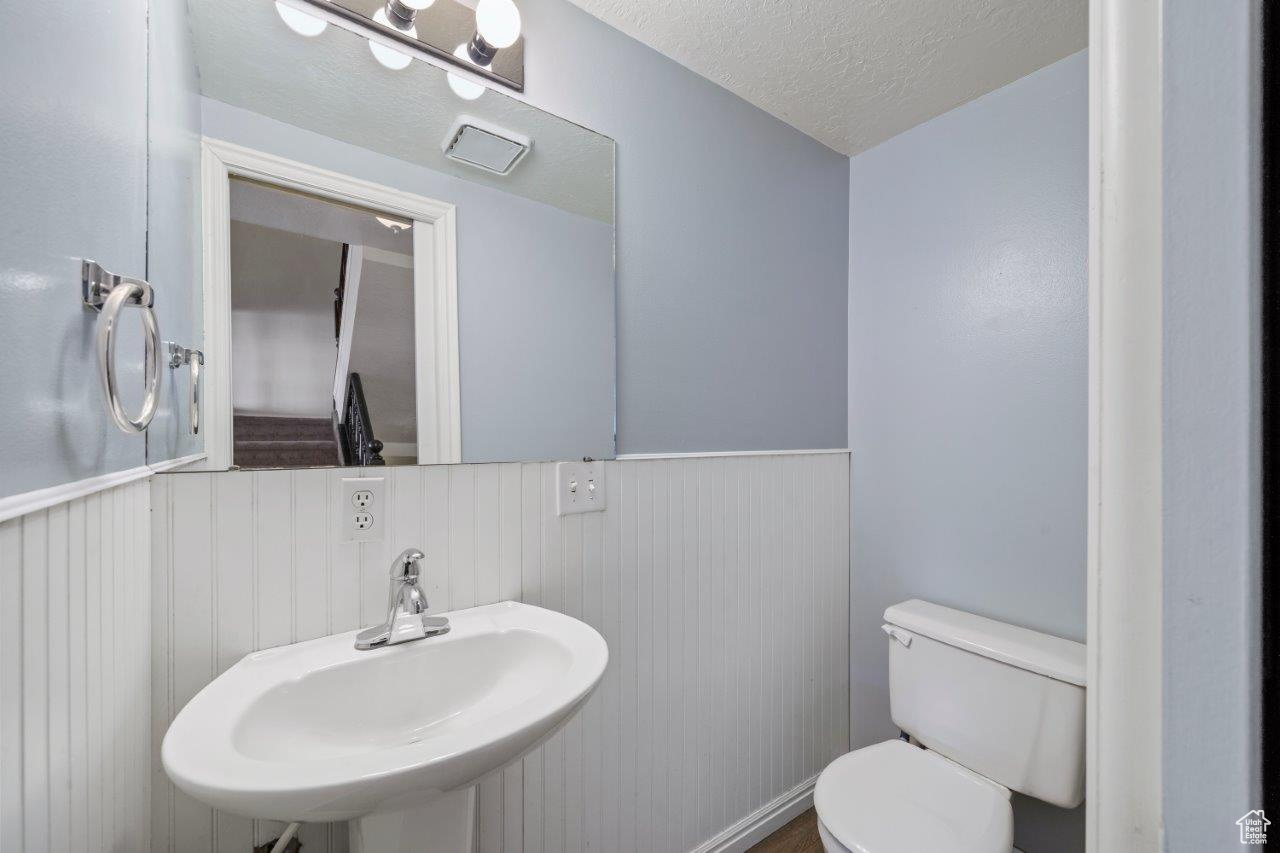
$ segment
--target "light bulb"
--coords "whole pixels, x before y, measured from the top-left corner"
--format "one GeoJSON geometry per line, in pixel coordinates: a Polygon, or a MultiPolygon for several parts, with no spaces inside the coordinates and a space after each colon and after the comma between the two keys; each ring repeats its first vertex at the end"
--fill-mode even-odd
{"type": "Polygon", "coordinates": [[[314,37],[319,35],[329,26],[327,21],[280,2],[276,2],[275,6],[280,17],[289,28],[296,33],[305,37],[314,37]]]}
{"type": "MultiPolygon", "coordinates": [[[[379,63],[390,70],[401,70],[407,67],[412,61],[412,56],[396,48],[390,47],[370,38],[369,44],[372,54],[379,63]]],[[[374,22],[385,26],[394,26],[390,21],[384,8],[379,8],[372,17],[374,22]]],[[[410,26],[406,28],[395,28],[416,39],[416,27],[410,26]]]]}
{"type": "MultiPolygon", "coordinates": [[[[484,92],[486,88],[482,85],[461,77],[451,72],[447,72],[447,82],[452,91],[461,99],[470,101],[479,98],[484,92]]],[[[459,59],[470,64],[470,60],[466,44],[461,44],[452,54],[459,59]]]]}
{"type": "Polygon", "coordinates": [[[521,30],[521,19],[519,11],[513,0],[479,0],[476,10],[477,31],[488,45],[500,49],[511,46],[519,38],[521,30]]]}

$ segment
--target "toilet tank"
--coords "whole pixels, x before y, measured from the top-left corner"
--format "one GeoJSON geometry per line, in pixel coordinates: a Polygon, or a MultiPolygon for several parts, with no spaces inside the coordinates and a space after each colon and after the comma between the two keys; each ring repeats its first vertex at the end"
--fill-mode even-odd
{"type": "Polygon", "coordinates": [[[886,609],[884,631],[889,635],[891,716],[896,725],[926,747],[1010,789],[1064,808],[1076,808],[1084,799],[1085,677],[1085,645],[914,599],[886,609]]]}

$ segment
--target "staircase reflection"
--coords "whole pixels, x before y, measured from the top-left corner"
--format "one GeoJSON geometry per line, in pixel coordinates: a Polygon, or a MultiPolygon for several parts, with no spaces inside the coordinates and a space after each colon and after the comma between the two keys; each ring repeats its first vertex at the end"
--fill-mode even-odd
{"type": "Polygon", "coordinates": [[[334,411],[330,419],[301,417],[263,416],[239,414],[234,416],[234,466],[244,469],[295,468],[345,466],[377,466],[386,464],[381,454],[383,443],[374,436],[372,422],[359,375],[353,372],[349,376],[342,415],[334,411]]]}

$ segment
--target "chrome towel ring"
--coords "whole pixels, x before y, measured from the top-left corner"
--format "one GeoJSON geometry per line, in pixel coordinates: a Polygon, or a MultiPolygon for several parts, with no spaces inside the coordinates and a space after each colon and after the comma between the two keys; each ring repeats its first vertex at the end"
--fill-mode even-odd
{"type": "Polygon", "coordinates": [[[189,415],[190,431],[192,435],[198,435],[200,423],[200,404],[199,389],[200,369],[204,362],[204,357],[202,351],[185,348],[175,342],[169,342],[168,347],[170,356],[169,365],[170,369],[176,369],[185,364],[190,367],[189,404],[189,415]]]}
{"type": "Polygon", "coordinates": [[[150,285],[143,280],[112,274],[93,261],[85,259],[82,264],[82,287],[84,304],[100,312],[97,322],[96,347],[99,378],[111,420],[123,431],[132,434],[144,432],[152,421],[158,408],[159,350],[159,328],[153,308],[154,294],[150,285]],[[137,419],[129,417],[119,399],[115,364],[116,332],[119,312],[127,304],[141,307],[145,331],[145,398],[137,419]]]}

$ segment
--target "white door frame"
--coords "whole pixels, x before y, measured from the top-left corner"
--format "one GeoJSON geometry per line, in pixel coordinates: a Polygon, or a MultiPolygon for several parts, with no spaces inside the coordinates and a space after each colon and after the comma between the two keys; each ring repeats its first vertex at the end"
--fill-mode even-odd
{"type": "Polygon", "coordinates": [[[348,250],[342,286],[343,300],[341,316],[339,320],[339,335],[337,345],[337,361],[333,381],[333,389],[332,393],[335,411],[342,412],[346,404],[347,380],[355,320],[355,310],[359,302],[359,288],[361,282],[365,245],[351,245],[348,250]]]}
{"type": "Polygon", "coordinates": [[[1162,533],[1162,117],[1161,0],[1090,0],[1089,161],[1089,417],[1086,822],[1087,851],[1159,852],[1162,844],[1162,616],[1163,610],[1162,533]]]}
{"type": "Polygon", "coordinates": [[[456,206],[206,136],[202,140],[203,315],[204,319],[206,459],[203,470],[224,470],[232,466],[231,321],[229,237],[230,227],[229,179],[235,175],[413,220],[414,269],[415,379],[417,398],[418,464],[461,462],[460,393],[458,344],[456,206]]]}

